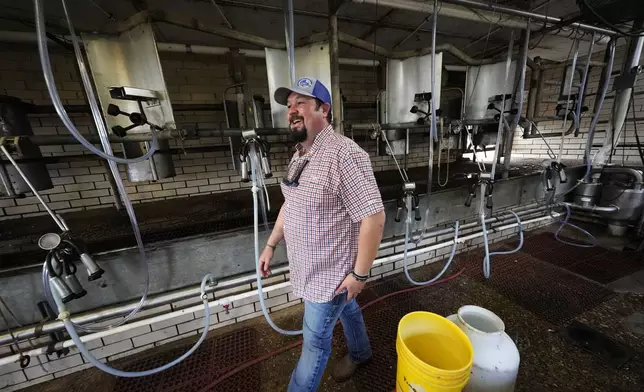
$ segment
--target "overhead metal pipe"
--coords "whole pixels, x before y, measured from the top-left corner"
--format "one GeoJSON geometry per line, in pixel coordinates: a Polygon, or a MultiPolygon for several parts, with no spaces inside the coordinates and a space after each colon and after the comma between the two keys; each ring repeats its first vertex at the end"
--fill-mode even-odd
{"type": "Polygon", "coordinates": [[[504,157],[502,178],[507,179],[509,176],[513,143],[515,131],[519,123],[523,108],[525,83],[530,37],[530,30],[527,29],[522,32],[524,40],[521,50],[521,57],[520,66],[516,71],[517,73],[516,78],[519,84],[515,93],[515,97],[518,96],[517,114],[516,114],[511,122],[509,127],[506,131],[504,149],[504,157]]]}
{"type": "Polygon", "coordinates": [[[408,123],[389,123],[383,124],[369,123],[351,124],[347,126],[354,130],[363,130],[370,131],[375,129],[388,130],[411,129],[430,129],[430,124],[418,124],[415,122],[410,122],[408,123]]]}
{"type": "MultiPolygon", "coordinates": [[[[19,138],[29,139],[34,144],[40,146],[46,146],[70,144],[78,144],[79,142],[72,136],[57,135],[45,136],[26,135],[19,138]]],[[[241,137],[243,132],[248,130],[244,129],[220,129],[218,130],[198,130],[198,137],[241,137]]],[[[111,134],[109,138],[110,143],[134,143],[152,141],[152,136],[149,134],[133,134],[121,137],[111,134]]],[[[286,128],[258,128],[253,130],[261,136],[289,135],[290,131],[286,128]]],[[[181,131],[176,130],[157,131],[157,139],[162,140],[177,139],[182,137],[181,131]]],[[[84,137],[91,143],[96,144],[100,143],[98,135],[88,135],[84,137]]]]}
{"type": "MultiPolygon", "coordinates": [[[[231,48],[214,46],[159,42],[156,49],[160,52],[213,55],[225,55],[231,52],[231,48]]],[[[35,44],[37,40],[36,34],[31,32],[7,31],[0,31],[0,42],[35,44]]],[[[381,63],[377,60],[373,59],[341,58],[339,60],[340,65],[349,65],[369,67],[376,67],[381,63]]],[[[239,53],[250,58],[265,58],[265,51],[254,49],[243,49],[239,48],[239,53]]],[[[63,38],[68,39],[65,35],[63,38]]],[[[325,37],[327,33],[323,33],[325,37]]]]}
{"type": "Polygon", "coordinates": [[[332,122],[335,131],[342,135],[344,134],[343,124],[342,99],[340,87],[339,56],[339,46],[340,34],[338,30],[338,21],[337,10],[332,1],[329,1],[329,11],[328,32],[331,82],[332,104],[332,122]]]}
{"type": "MultiPolygon", "coordinates": [[[[508,7],[496,5],[491,3],[482,3],[470,0],[445,0],[438,5],[440,15],[453,18],[489,24],[493,23],[500,26],[521,29],[525,28],[525,20],[530,19],[535,22],[530,24],[530,30],[538,30],[542,28],[544,22],[552,24],[562,22],[561,18],[554,17],[508,7]],[[482,10],[475,13],[471,8],[482,10]],[[511,16],[504,18],[503,15],[511,16]]],[[[408,0],[350,0],[355,3],[376,5],[380,6],[429,14],[435,12],[432,2],[423,2],[408,0]]],[[[582,23],[571,23],[571,28],[578,29],[582,31],[595,32],[607,36],[613,36],[617,34],[610,30],[582,23]]],[[[602,42],[606,40],[604,36],[599,36],[602,42]]]]}
{"type": "Polygon", "coordinates": [[[289,64],[289,71],[291,87],[295,85],[296,78],[295,63],[294,25],[293,4],[293,0],[284,0],[285,37],[286,47],[289,64]]]}

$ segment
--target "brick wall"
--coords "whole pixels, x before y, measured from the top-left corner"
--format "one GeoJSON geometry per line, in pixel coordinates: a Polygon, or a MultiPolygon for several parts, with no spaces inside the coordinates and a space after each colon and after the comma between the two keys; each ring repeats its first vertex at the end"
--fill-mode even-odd
{"type": "MultiPolygon", "coordinates": [[[[182,142],[171,141],[172,157],[176,171],[176,177],[155,182],[126,183],[128,193],[135,203],[223,192],[249,185],[239,182],[239,175],[233,168],[230,151],[222,151],[229,141],[220,137],[210,137],[182,142]],[[217,147],[212,151],[191,151],[191,147],[217,147]]],[[[113,193],[108,180],[108,171],[101,160],[95,158],[79,144],[59,146],[41,146],[43,156],[51,157],[88,155],[86,159],[46,164],[55,187],[42,193],[53,209],[60,213],[106,207],[113,204],[113,193]]],[[[233,83],[228,76],[228,67],[224,57],[167,53],[161,53],[160,57],[169,94],[173,104],[218,104],[222,102],[224,89],[233,83]]],[[[39,65],[36,46],[11,45],[5,44],[0,49],[0,94],[14,96],[38,105],[51,105],[39,65]]],[[[73,56],[52,50],[51,60],[57,85],[64,104],[86,104],[85,97],[73,56]]],[[[374,68],[342,67],[341,72],[341,88],[348,102],[373,103],[378,92],[374,68]]],[[[26,198],[0,200],[0,220],[45,214],[44,209],[30,193],[26,198]]],[[[177,124],[215,130],[226,126],[223,111],[174,112],[177,124]]],[[[246,68],[249,85],[253,94],[262,95],[268,103],[268,85],[264,61],[260,59],[248,59],[246,68]]],[[[271,155],[275,177],[266,181],[270,185],[277,184],[286,169],[291,153],[285,138],[272,137],[268,140],[274,143],[271,155]]],[[[70,135],[55,114],[29,115],[35,135],[70,135]]],[[[367,139],[364,132],[355,134],[355,140],[371,154],[374,170],[394,170],[395,166],[391,158],[376,156],[375,141],[367,139]]],[[[408,162],[410,167],[426,165],[428,146],[423,136],[415,136],[408,162]]],[[[375,109],[346,109],[347,120],[357,122],[375,122],[375,109]]],[[[80,132],[87,134],[95,133],[93,122],[89,114],[70,115],[80,132]]],[[[270,114],[267,110],[264,114],[266,123],[270,125],[270,114]]],[[[122,178],[126,178],[125,167],[120,165],[122,178]]],[[[120,145],[113,144],[114,151],[121,151],[120,145]]]]}
{"type": "MultiPolygon", "coordinates": [[[[587,89],[587,94],[594,94],[586,99],[584,105],[590,108],[586,116],[582,118],[579,138],[572,134],[564,138],[562,159],[583,160],[588,131],[592,118],[592,111],[600,88],[599,83],[602,71],[596,66],[589,75],[589,83],[587,89]]],[[[614,79],[621,71],[626,54],[627,46],[623,45],[616,49],[615,63],[609,89],[599,117],[599,122],[593,142],[594,145],[601,145],[605,137],[605,130],[610,125],[600,122],[609,120],[614,100],[615,93],[612,89],[614,79]]],[[[522,132],[517,132],[514,141],[512,158],[548,158],[547,148],[542,139],[522,139],[522,132]]],[[[553,84],[544,84],[542,97],[541,112],[536,116],[552,116],[555,112],[556,102],[561,87],[553,84]]],[[[624,153],[621,147],[614,153],[613,162],[621,164],[623,159],[625,164],[642,165],[637,148],[626,148],[624,153]]],[[[633,113],[629,110],[626,123],[618,144],[636,144],[635,131],[635,126],[633,122],[633,113]]],[[[642,119],[644,111],[644,95],[634,96],[635,103],[636,117],[641,119],[636,123],[639,134],[644,138],[644,120],[642,119]]],[[[546,121],[538,124],[540,132],[561,132],[563,125],[563,121],[546,121]]],[[[558,67],[547,71],[543,73],[545,81],[561,81],[563,77],[563,67],[558,67]]],[[[556,155],[559,153],[560,137],[546,139],[556,155]]],[[[637,81],[635,93],[644,91],[644,77],[640,76],[637,81]]],[[[593,60],[603,61],[603,51],[593,54],[593,60]]],[[[591,150],[591,157],[600,148],[596,147],[591,150]]],[[[569,120],[567,127],[571,124],[569,120]]]]}

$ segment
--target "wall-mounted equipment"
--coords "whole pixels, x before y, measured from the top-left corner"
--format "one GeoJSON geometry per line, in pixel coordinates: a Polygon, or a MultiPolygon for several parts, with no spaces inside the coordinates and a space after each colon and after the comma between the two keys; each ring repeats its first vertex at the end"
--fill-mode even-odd
{"type": "MultiPolygon", "coordinates": [[[[28,138],[20,138],[9,150],[15,153],[14,158],[21,170],[30,180],[35,189],[39,191],[54,188],[51,179],[44,163],[35,161],[43,157],[39,147],[31,143],[28,138]]],[[[26,104],[17,98],[0,95],[0,140],[7,141],[13,137],[34,135],[27,116],[26,104]]],[[[5,164],[1,162],[7,158],[0,154],[0,197],[19,197],[31,190],[12,164],[5,164]]]]}
{"type": "MultiPolygon", "coordinates": [[[[265,48],[266,64],[269,88],[271,114],[273,127],[278,128],[288,128],[289,124],[286,107],[277,103],[274,99],[274,93],[277,88],[285,86],[291,86],[291,82],[289,72],[289,60],[286,50],[265,48]]],[[[294,52],[295,66],[295,73],[296,79],[303,77],[312,77],[317,79],[328,88],[331,95],[333,94],[331,90],[331,74],[329,44],[326,42],[320,42],[295,48],[294,52]]]]}
{"type": "MultiPolygon", "coordinates": [[[[431,81],[432,55],[428,55],[413,57],[402,60],[388,59],[387,63],[386,86],[386,102],[385,106],[386,110],[384,118],[381,117],[381,122],[398,124],[407,123],[429,123],[428,118],[432,112],[430,108],[431,96],[435,93],[435,102],[440,103],[440,87],[436,92],[432,91],[431,81]]],[[[400,155],[409,153],[408,132],[404,129],[386,130],[387,139],[390,145],[387,149],[379,148],[383,155],[387,154],[400,155]]],[[[436,54],[435,75],[436,85],[441,87],[442,73],[442,53],[436,54]]],[[[440,106],[432,109],[439,110],[440,106]]]]}
{"type": "MultiPolygon", "coordinates": [[[[506,61],[497,63],[479,66],[472,66],[468,67],[467,72],[465,95],[465,109],[464,120],[466,124],[470,123],[493,122],[498,111],[490,108],[490,103],[495,103],[498,97],[503,97],[503,94],[513,96],[516,83],[517,71],[516,73],[517,62],[513,61],[510,66],[508,83],[505,83],[506,69],[506,61]]],[[[497,108],[506,112],[512,110],[514,99],[506,99],[504,109],[497,105],[497,108]]]]}
{"type": "MultiPolygon", "coordinates": [[[[117,135],[147,133],[156,130],[176,130],[172,108],[159,59],[152,26],[146,22],[114,36],[99,36],[84,34],[83,38],[95,86],[108,127],[117,135]]],[[[128,180],[134,182],[159,180],[175,176],[175,171],[167,140],[158,140],[158,151],[149,160],[127,165],[128,180]]],[[[139,143],[123,143],[122,148],[126,159],[143,155],[151,146],[149,141],[139,143]]]]}

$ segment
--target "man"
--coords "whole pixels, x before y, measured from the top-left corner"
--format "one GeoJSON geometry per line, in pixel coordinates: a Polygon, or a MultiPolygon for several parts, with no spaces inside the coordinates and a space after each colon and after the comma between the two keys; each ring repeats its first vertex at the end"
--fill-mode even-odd
{"type": "Polygon", "coordinates": [[[300,78],[293,88],[278,88],[274,94],[275,102],[288,107],[288,117],[292,138],[299,143],[281,185],[285,201],[279,213],[275,226],[259,259],[262,276],[270,275],[269,264],[279,240],[285,239],[294,293],[305,300],[303,346],[301,356],[289,383],[288,392],[312,392],[318,388],[331,351],[332,331],[338,319],[342,322],[349,352],[336,366],[332,376],[338,381],[348,380],[361,365],[370,361],[372,353],[361,312],[355,298],[363,289],[380,244],[385,220],[385,213],[368,154],[350,139],[335,133],[330,123],[331,113],[331,98],[328,89],[315,78],[300,78]]]}

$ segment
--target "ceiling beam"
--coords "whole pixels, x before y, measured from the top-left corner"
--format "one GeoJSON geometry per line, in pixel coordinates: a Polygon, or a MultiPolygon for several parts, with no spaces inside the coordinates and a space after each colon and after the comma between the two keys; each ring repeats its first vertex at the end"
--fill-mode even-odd
{"type": "MultiPolygon", "coordinates": [[[[235,8],[241,8],[264,11],[283,14],[283,7],[257,3],[248,2],[241,0],[216,0],[220,6],[225,6],[235,8]]],[[[378,21],[376,20],[338,15],[338,21],[356,24],[371,26],[377,25],[378,21]]],[[[392,22],[383,22],[379,27],[397,30],[411,32],[415,31],[415,26],[411,26],[392,22]]],[[[294,9],[294,14],[304,16],[328,20],[328,14],[321,12],[294,9]]],[[[437,36],[465,39],[469,40],[477,38],[466,35],[456,34],[452,32],[442,32],[438,29],[437,36]]],[[[431,29],[420,29],[416,32],[421,33],[431,34],[431,29]]],[[[194,2],[208,2],[211,0],[188,0],[194,2]]],[[[494,43],[499,44],[505,42],[498,40],[489,40],[494,43]]]]}
{"type": "Polygon", "coordinates": [[[217,10],[221,17],[230,29],[235,30],[235,28],[230,21],[216,1],[217,0],[211,0],[211,2],[213,5],[217,10]]]}
{"type": "Polygon", "coordinates": [[[370,27],[368,31],[367,31],[358,38],[365,40],[377,31],[386,21],[396,10],[395,9],[391,9],[385,13],[375,24],[370,27]]]}
{"type": "MultiPolygon", "coordinates": [[[[464,46],[463,49],[466,49],[480,42],[485,39],[485,38],[494,34],[504,28],[500,26],[489,31],[489,33],[481,36],[464,46]]],[[[529,11],[533,12],[536,12],[549,5],[553,0],[547,0],[542,3],[529,11]]],[[[546,9],[546,14],[547,16],[548,12],[546,9]]]]}

